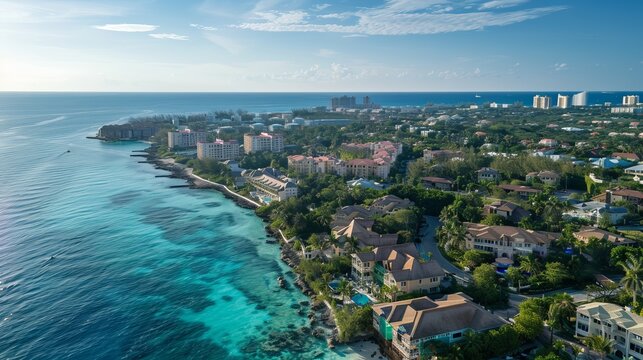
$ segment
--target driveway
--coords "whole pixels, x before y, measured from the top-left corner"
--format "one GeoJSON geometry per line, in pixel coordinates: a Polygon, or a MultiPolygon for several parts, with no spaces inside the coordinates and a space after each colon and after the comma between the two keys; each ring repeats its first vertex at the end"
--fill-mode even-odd
{"type": "Polygon", "coordinates": [[[441,267],[448,273],[452,274],[466,281],[470,281],[473,277],[468,273],[455,266],[446,259],[439,250],[436,238],[436,233],[440,223],[438,218],[433,216],[425,216],[425,224],[420,231],[421,231],[421,243],[417,244],[418,250],[423,257],[428,258],[427,253],[432,253],[431,259],[436,260],[441,267]]]}

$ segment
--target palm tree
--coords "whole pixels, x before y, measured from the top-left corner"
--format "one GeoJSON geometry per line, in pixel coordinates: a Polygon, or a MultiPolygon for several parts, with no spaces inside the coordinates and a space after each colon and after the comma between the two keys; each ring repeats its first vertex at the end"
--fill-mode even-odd
{"type": "Polygon", "coordinates": [[[445,247],[446,250],[453,249],[460,249],[464,248],[465,237],[466,235],[466,230],[462,223],[454,219],[450,219],[443,224],[439,231],[441,245],[445,247]]]}
{"type": "Polygon", "coordinates": [[[350,297],[352,293],[353,289],[351,283],[345,279],[342,279],[339,284],[338,287],[338,292],[341,294],[342,298],[342,302],[344,302],[346,297],[350,297]]]}
{"type": "Polygon", "coordinates": [[[520,265],[520,269],[530,274],[530,275],[534,275],[540,272],[541,268],[541,264],[539,262],[535,257],[531,256],[526,256],[521,258],[520,265]]]}
{"type": "Polygon", "coordinates": [[[641,260],[632,256],[630,256],[626,261],[617,263],[622,267],[625,272],[625,276],[621,279],[620,284],[624,286],[628,290],[632,292],[633,297],[633,301],[632,305],[637,307],[637,293],[641,292],[643,288],[643,269],[641,265],[641,260]]]}
{"type": "Polygon", "coordinates": [[[601,359],[604,359],[606,354],[611,353],[614,345],[614,340],[608,339],[603,337],[599,335],[593,335],[584,338],[583,341],[590,349],[598,353],[601,359]]]}
{"type": "Polygon", "coordinates": [[[550,331],[550,344],[553,344],[553,335],[554,329],[561,330],[569,325],[571,316],[572,318],[576,313],[576,307],[573,302],[573,298],[569,295],[565,293],[556,296],[549,307],[548,314],[548,323],[551,328],[550,331]]]}

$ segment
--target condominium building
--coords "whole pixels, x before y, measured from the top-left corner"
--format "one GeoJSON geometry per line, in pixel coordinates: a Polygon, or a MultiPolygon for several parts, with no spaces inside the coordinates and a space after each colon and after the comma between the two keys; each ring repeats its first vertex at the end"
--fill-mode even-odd
{"type": "Polygon", "coordinates": [[[281,174],[277,169],[271,168],[263,168],[265,169],[249,170],[242,171],[242,175],[246,180],[246,182],[254,187],[256,191],[256,197],[262,201],[267,203],[271,201],[282,201],[292,197],[296,197],[298,194],[297,184],[281,174]]]}
{"type": "Polygon", "coordinates": [[[588,92],[584,91],[573,95],[572,100],[572,105],[582,107],[587,106],[587,93],[588,92]]]}
{"type": "Polygon", "coordinates": [[[580,337],[585,337],[595,335],[605,337],[614,341],[611,355],[619,359],[630,359],[643,360],[643,317],[635,314],[627,309],[615,304],[598,302],[591,303],[577,306],[576,319],[576,335],[580,337]]]}
{"type": "Polygon", "coordinates": [[[466,331],[482,332],[500,327],[506,323],[503,319],[486,310],[481,306],[473,302],[471,298],[462,293],[448,294],[440,299],[432,300],[428,297],[424,297],[387,303],[381,303],[372,306],[373,314],[373,326],[387,347],[397,354],[396,358],[407,360],[413,360],[423,358],[429,358],[431,354],[423,353],[424,348],[423,343],[430,341],[439,341],[448,344],[455,343],[463,339],[466,331]]]}
{"type": "Polygon", "coordinates": [[[348,176],[368,178],[371,177],[376,177],[384,179],[388,178],[390,170],[390,163],[382,159],[355,159],[345,162],[345,174],[348,176]]]}
{"type": "Polygon", "coordinates": [[[332,174],[345,175],[345,166],[344,162],[331,156],[320,156],[316,157],[300,155],[292,155],[288,157],[288,169],[300,174],[308,175],[311,174],[332,174]]]}
{"type": "Polygon", "coordinates": [[[269,133],[263,132],[258,135],[248,134],[244,134],[244,151],[248,154],[254,152],[264,151],[277,152],[282,152],[284,148],[284,142],[283,135],[275,133],[269,133]]]}
{"type": "Polygon", "coordinates": [[[504,257],[512,259],[519,255],[529,255],[533,254],[538,256],[545,257],[551,242],[557,240],[561,234],[541,231],[528,230],[517,227],[509,226],[495,226],[473,223],[465,223],[466,228],[465,243],[466,249],[476,249],[493,253],[495,257],[504,257]]]}
{"type": "Polygon", "coordinates": [[[558,94],[557,105],[557,107],[561,109],[565,109],[569,107],[569,97],[568,95],[564,95],[558,94]]]}
{"type": "Polygon", "coordinates": [[[189,129],[181,129],[183,130],[172,131],[168,132],[168,148],[172,149],[177,148],[187,148],[196,147],[198,142],[205,142],[207,138],[207,133],[202,131],[192,131],[189,129]]]}
{"type": "Polygon", "coordinates": [[[622,106],[636,106],[639,102],[639,96],[637,95],[625,95],[627,96],[623,96],[622,106]]]}
{"type": "Polygon", "coordinates": [[[550,107],[551,100],[549,96],[543,96],[537,95],[533,97],[533,108],[542,109],[549,109],[550,107]]]}
{"type": "Polygon", "coordinates": [[[224,141],[220,139],[217,139],[213,142],[197,142],[197,158],[201,160],[207,159],[224,160],[230,160],[237,159],[240,155],[240,144],[237,140],[224,141]]]}

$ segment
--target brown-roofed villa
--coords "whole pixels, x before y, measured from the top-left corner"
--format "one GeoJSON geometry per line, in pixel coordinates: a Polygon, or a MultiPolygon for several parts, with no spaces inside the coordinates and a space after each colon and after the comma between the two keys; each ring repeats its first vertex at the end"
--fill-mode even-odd
{"type": "Polygon", "coordinates": [[[385,285],[390,288],[394,287],[404,293],[420,292],[431,293],[440,291],[440,284],[445,275],[444,270],[434,261],[428,261],[420,260],[420,256],[414,244],[409,243],[377,247],[371,251],[352,254],[352,276],[355,281],[364,285],[368,286],[374,283],[380,286],[385,285]]]}
{"type": "Polygon", "coordinates": [[[508,226],[492,226],[474,223],[464,223],[467,228],[466,239],[466,249],[477,249],[493,253],[495,257],[503,257],[514,259],[518,255],[529,255],[533,254],[543,257],[547,255],[549,245],[560,237],[561,234],[541,231],[526,230],[518,227],[508,226]]]}
{"type": "Polygon", "coordinates": [[[472,302],[471,298],[462,293],[449,294],[439,300],[432,300],[427,297],[373,305],[373,325],[385,342],[404,360],[412,360],[419,359],[422,355],[422,344],[427,341],[436,340],[443,341],[449,344],[460,341],[467,330],[479,332],[497,328],[506,323],[503,319],[489,312],[480,306],[472,302]]]}

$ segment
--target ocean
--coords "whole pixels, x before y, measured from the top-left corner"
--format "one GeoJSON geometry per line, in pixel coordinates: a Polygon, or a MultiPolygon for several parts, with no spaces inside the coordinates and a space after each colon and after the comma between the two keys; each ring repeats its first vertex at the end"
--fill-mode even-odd
{"type": "MultiPolygon", "coordinates": [[[[255,112],[286,111],[295,108],[326,105],[333,94],[260,94],[0,93],[0,265],[0,359],[171,359],[314,358],[340,359],[356,357],[348,347],[330,351],[323,342],[299,330],[307,324],[307,305],[301,316],[297,309],[306,298],[295,288],[280,290],[275,279],[285,275],[292,285],[293,276],[289,268],[279,260],[279,246],[266,243],[264,224],[249,210],[240,208],[215,191],[169,187],[184,183],[179,179],[155,177],[166,173],[129,155],[146,147],[143,143],[106,143],[85,138],[104,124],[126,121],[129,117],[150,114],[202,112],[214,110],[243,109],[255,112]],[[294,343],[278,341],[274,339],[294,339],[294,343]]],[[[464,103],[476,101],[525,102],[535,93],[495,94],[482,92],[477,99],[474,93],[374,93],[371,100],[386,106],[421,105],[428,103],[464,103]]],[[[590,102],[618,101],[622,93],[590,93],[590,102]]]]}

